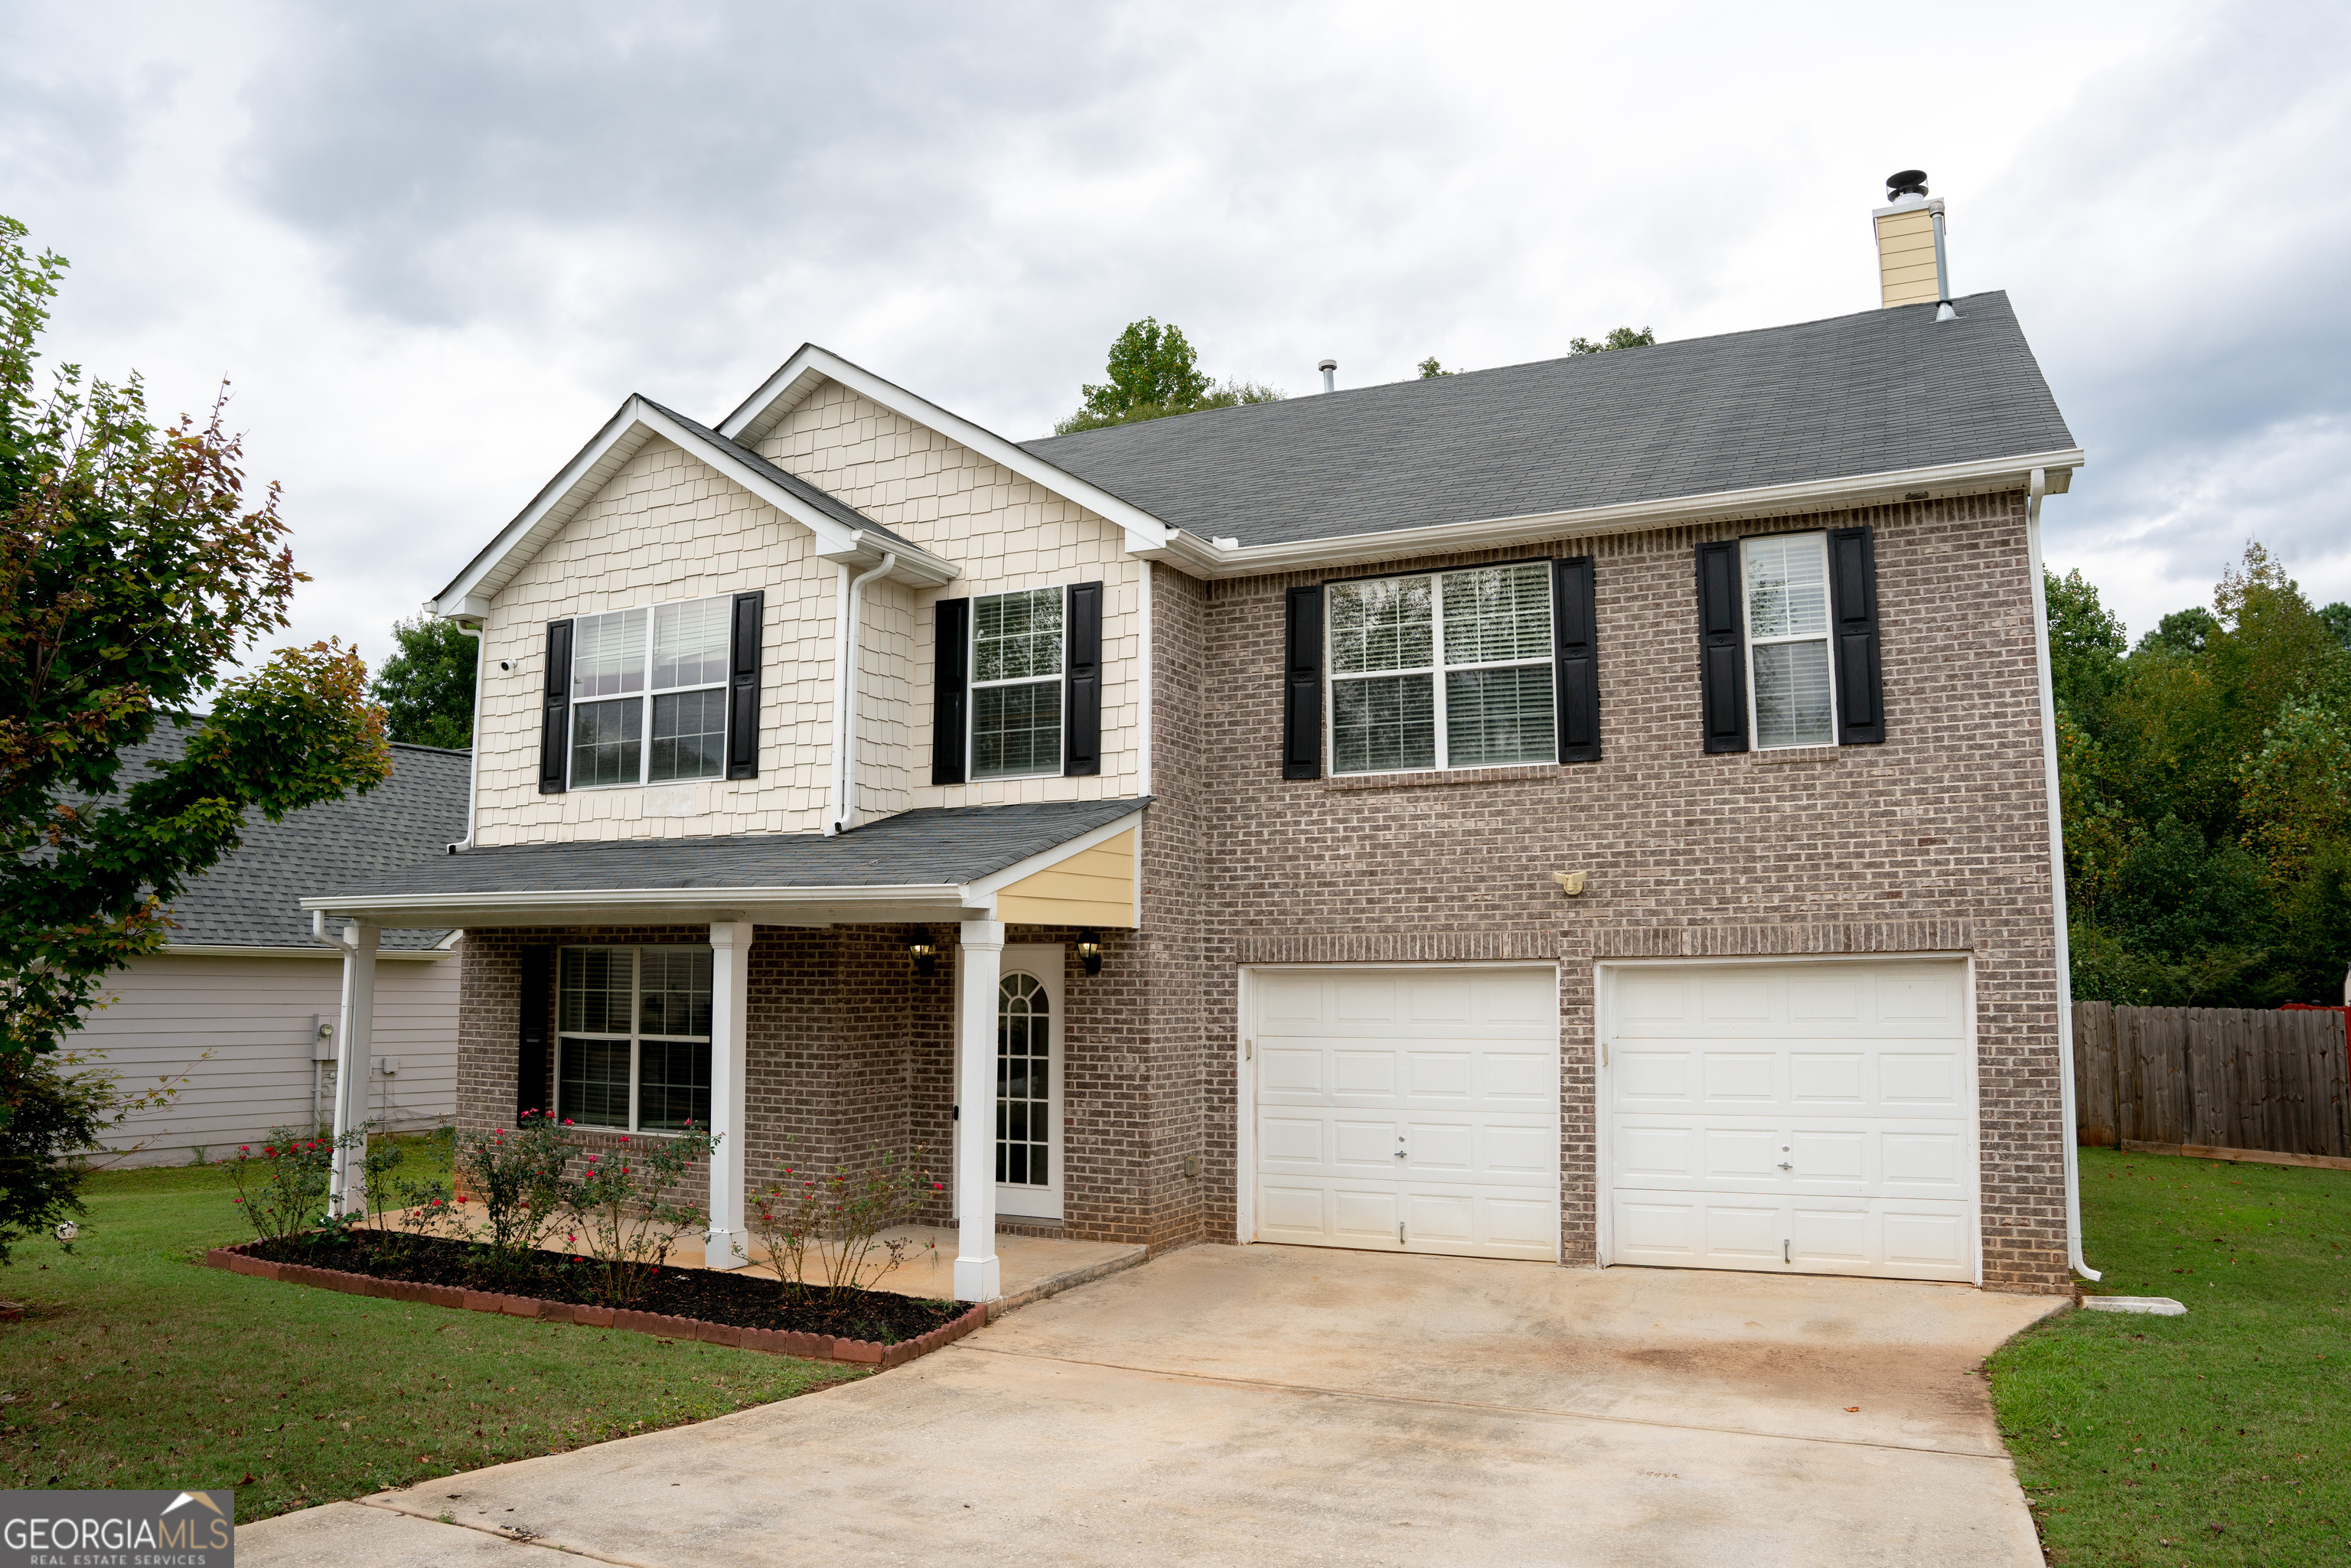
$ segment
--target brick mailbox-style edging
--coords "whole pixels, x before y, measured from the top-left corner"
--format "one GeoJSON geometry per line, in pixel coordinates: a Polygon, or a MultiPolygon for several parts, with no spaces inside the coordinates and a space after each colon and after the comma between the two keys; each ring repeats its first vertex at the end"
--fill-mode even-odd
{"type": "Polygon", "coordinates": [[[244,1275],[349,1293],[589,1327],[616,1329],[810,1359],[820,1359],[886,1369],[899,1366],[955,1341],[988,1322],[987,1304],[977,1304],[957,1318],[916,1338],[891,1344],[789,1331],[755,1329],[625,1309],[588,1306],[455,1287],[382,1279],[362,1274],[275,1261],[249,1255],[258,1241],[210,1250],[206,1264],[244,1275]]]}

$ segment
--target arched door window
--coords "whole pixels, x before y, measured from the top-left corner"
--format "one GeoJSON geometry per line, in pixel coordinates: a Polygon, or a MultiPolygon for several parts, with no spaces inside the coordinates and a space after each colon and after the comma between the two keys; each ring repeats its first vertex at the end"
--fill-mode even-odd
{"type": "Polygon", "coordinates": [[[999,1186],[1050,1187],[1053,1180],[1052,1126],[1053,1078],[1051,1001],[1043,985],[1032,975],[1016,972],[1004,977],[999,987],[995,1177],[999,1186]]]}

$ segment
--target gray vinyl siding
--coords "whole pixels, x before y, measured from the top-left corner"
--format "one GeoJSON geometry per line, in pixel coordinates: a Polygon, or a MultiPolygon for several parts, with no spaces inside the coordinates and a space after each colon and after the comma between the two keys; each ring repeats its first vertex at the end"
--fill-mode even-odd
{"type": "MultiPolygon", "coordinates": [[[[143,1147],[114,1163],[128,1166],[187,1163],[196,1145],[216,1161],[261,1138],[274,1126],[308,1124],[312,1113],[314,1017],[339,1019],[341,962],[324,951],[319,956],[165,956],[141,959],[111,978],[109,1004],[92,1013],[71,1044],[134,1090],[167,1075],[192,1079],[172,1105],[126,1123],[106,1140],[110,1148],[143,1147]]],[[[374,1055],[399,1061],[396,1076],[371,1075],[370,1113],[397,1130],[422,1130],[455,1114],[459,956],[453,951],[430,960],[381,958],[376,967],[374,1055]]],[[[329,1107],[334,1068],[330,1062],[321,1071],[329,1107]]]]}

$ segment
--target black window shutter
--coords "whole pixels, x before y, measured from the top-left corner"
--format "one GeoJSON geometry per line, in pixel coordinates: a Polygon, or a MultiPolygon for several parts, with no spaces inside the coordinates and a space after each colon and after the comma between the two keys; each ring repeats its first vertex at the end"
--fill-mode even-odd
{"type": "Polygon", "coordinates": [[[1741,579],[1739,545],[1735,540],[1700,544],[1696,550],[1704,750],[1708,753],[1745,752],[1749,748],[1741,612],[1741,579]]]}
{"type": "Polygon", "coordinates": [[[966,763],[970,601],[966,599],[937,601],[935,609],[935,659],[932,784],[937,785],[966,782],[966,763]]]}
{"type": "Polygon", "coordinates": [[[548,623],[541,751],[538,789],[541,794],[566,791],[571,650],[573,622],[568,619],[548,623]]]}
{"type": "Polygon", "coordinates": [[[1290,588],[1287,598],[1287,615],[1282,777],[1287,779],[1311,779],[1322,778],[1322,590],[1320,584],[1290,588]]]}
{"type": "Polygon", "coordinates": [[[1097,775],[1101,769],[1101,655],[1103,583],[1098,581],[1074,584],[1069,589],[1065,622],[1064,774],[1069,776],[1097,775]]]}
{"type": "Polygon", "coordinates": [[[518,1062],[516,1111],[517,1120],[534,1111],[551,1115],[554,1111],[549,1092],[549,1024],[551,948],[529,946],[519,950],[520,977],[518,1062]]]}
{"type": "Polygon", "coordinates": [[[726,723],[726,777],[730,779],[757,779],[758,772],[759,685],[764,597],[762,591],[734,595],[730,643],[728,698],[726,723]]]}
{"type": "Polygon", "coordinates": [[[1872,529],[1866,526],[1829,531],[1828,541],[1840,745],[1882,744],[1885,735],[1880,662],[1880,640],[1872,529]]]}
{"type": "Polygon", "coordinates": [[[1583,556],[1553,562],[1554,653],[1558,760],[1563,764],[1599,761],[1601,755],[1598,713],[1594,576],[1593,559],[1583,556]]]}

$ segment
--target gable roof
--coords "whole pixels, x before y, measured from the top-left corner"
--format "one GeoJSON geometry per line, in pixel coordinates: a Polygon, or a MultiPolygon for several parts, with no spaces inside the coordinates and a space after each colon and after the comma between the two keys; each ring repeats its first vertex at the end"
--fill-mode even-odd
{"type": "Polygon", "coordinates": [[[955,441],[1015,474],[1044,486],[1120,526],[1129,536],[1129,548],[1162,546],[1169,530],[1163,519],[1079,475],[1038,456],[1029,445],[1017,444],[945,409],[820,346],[805,344],[719,423],[725,434],[753,443],[762,438],[827,380],[834,382],[881,405],[955,441]]]}
{"type": "Polygon", "coordinates": [[[486,614],[489,601],[650,442],[659,437],[676,444],[817,536],[819,559],[868,570],[893,553],[899,558],[890,575],[895,580],[935,586],[955,580],[958,570],[864,516],[846,503],[777,465],[743,444],[641,395],[632,395],[574,458],[431,602],[434,612],[446,617],[486,614]]]}
{"type": "MultiPolygon", "coordinates": [[[[392,774],[371,793],[305,808],[273,824],[256,810],[247,810],[239,848],[193,882],[169,908],[177,928],[168,934],[168,946],[271,946],[320,952],[299,899],[320,887],[447,856],[446,846],[465,836],[470,753],[394,742],[392,774]]],[[[166,719],[149,741],[124,749],[119,788],[125,789],[141,781],[153,766],[181,756],[193,726],[166,719]]],[[[445,929],[385,931],[381,946],[392,950],[423,950],[438,946],[449,934],[445,929]]]]}
{"type": "Polygon", "coordinates": [[[1958,300],[1958,319],[1938,323],[1926,305],[1184,415],[1029,442],[1023,449],[1123,497],[1190,535],[1237,538],[1242,549],[1498,520],[1635,509],[1684,498],[1797,492],[1874,476],[1948,472],[1955,485],[2029,456],[2064,469],[2083,461],[2002,291],[1958,300]]]}

